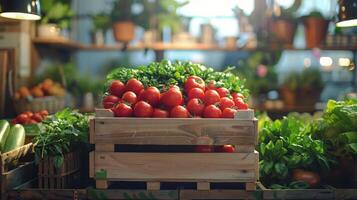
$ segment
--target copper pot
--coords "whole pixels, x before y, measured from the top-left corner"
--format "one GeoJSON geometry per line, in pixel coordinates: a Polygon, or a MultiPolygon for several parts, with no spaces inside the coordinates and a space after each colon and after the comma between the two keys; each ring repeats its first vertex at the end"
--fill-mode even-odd
{"type": "Polygon", "coordinates": [[[279,20],[274,20],[271,27],[272,29],[271,31],[278,41],[283,43],[284,44],[288,45],[292,45],[293,43],[296,27],[296,23],[293,22],[288,20],[282,19],[277,19],[279,20]]]}
{"type": "Polygon", "coordinates": [[[129,42],[134,39],[135,35],[135,25],[133,22],[129,21],[123,21],[119,22],[116,22],[112,24],[113,31],[114,37],[118,42],[125,42],[125,43],[129,42]]]}
{"type": "Polygon", "coordinates": [[[327,29],[328,27],[329,21],[322,18],[316,17],[307,17],[304,19],[305,33],[305,38],[307,47],[310,48],[318,47],[325,38],[327,33],[327,29]]]}

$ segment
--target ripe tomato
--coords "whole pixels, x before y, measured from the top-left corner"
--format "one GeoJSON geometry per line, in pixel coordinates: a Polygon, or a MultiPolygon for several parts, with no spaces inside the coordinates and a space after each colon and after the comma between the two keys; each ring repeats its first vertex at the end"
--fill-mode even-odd
{"type": "Polygon", "coordinates": [[[118,104],[112,109],[114,113],[115,116],[118,117],[131,117],[133,112],[133,109],[128,105],[124,103],[120,103],[118,104]]]}
{"type": "Polygon", "coordinates": [[[17,118],[11,120],[11,124],[14,125],[18,123],[16,119],[17,118]]]}
{"type": "Polygon", "coordinates": [[[140,101],[136,103],[134,109],[134,115],[137,117],[151,117],[153,113],[153,107],[148,103],[144,101],[140,101]]]}
{"type": "Polygon", "coordinates": [[[173,107],[170,112],[170,117],[173,118],[187,118],[189,117],[189,113],[185,107],[179,105],[174,107],[173,107]]]}
{"type": "Polygon", "coordinates": [[[222,87],[221,88],[217,88],[216,90],[219,94],[221,98],[224,97],[228,97],[230,95],[230,91],[226,88],[222,87]]]}
{"type": "Polygon", "coordinates": [[[155,106],[159,103],[160,99],[160,91],[155,87],[149,87],[140,94],[140,100],[146,101],[147,102],[153,106],[155,106]]]}
{"type": "Polygon", "coordinates": [[[205,107],[203,114],[203,117],[206,118],[220,118],[222,114],[222,112],[217,106],[213,105],[208,105],[210,106],[205,107]]]}
{"type": "Polygon", "coordinates": [[[218,89],[217,88],[216,85],[216,81],[212,80],[212,82],[211,80],[207,86],[207,89],[214,90],[218,89]]]}
{"type": "MultiPolygon", "coordinates": [[[[201,102],[203,101],[197,98],[192,98],[194,99],[189,100],[187,104],[187,109],[191,114],[193,116],[202,116],[202,113],[205,107],[203,102],[201,102]]],[[[192,88],[191,92],[193,90],[192,88]]]]}
{"type": "Polygon", "coordinates": [[[192,89],[195,88],[199,88],[203,90],[205,90],[205,83],[202,78],[201,78],[197,76],[189,76],[184,85],[185,91],[188,92],[192,89]]]}
{"type": "Polygon", "coordinates": [[[105,96],[102,101],[103,106],[105,109],[109,109],[113,107],[114,107],[114,105],[118,103],[120,100],[117,96],[111,95],[107,95],[109,96],[105,96]]]}
{"type": "Polygon", "coordinates": [[[232,108],[225,108],[222,113],[221,118],[234,118],[234,116],[237,111],[238,110],[236,110],[232,108]]]}
{"type": "Polygon", "coordinates": [[[112,95],[114,95],[118,97],[122,97],[120,96],[124,93],[125,89],[125,86],[123,82],[122,84],[122,82],[118,80],[113,80],[109,88],[109,93],[112,95]]]}
{"type": "Polygon", "coordinates": [[[22,124],[26,124],[29,120],[30,119],[27,114],[21,114],[17,116],[16,119],[18,123],[22,124]]]}
{"type": "Polygon", "coordinates": [[[204,100],[205,93],[204,92],[201,88],[192,88],[188,93],[188,100],[195,98],[202,99],[200,100],[204,100]]]}
{"type": "Polygon", "coordinates": [[[222,97],[220,100],[220,108],[222,111],[226,108],[231,108],[235,106],[235,105],[234,101],[227,97],[222,97]]]}
{"type": "Polygon", "coordinates": [[[165,110],[157,108],[155,108],[153,112],[153,117],[156,118],[167,118],[169,117],[169,113],[165,110]]]}
{"type": "Polygon", "coordinates": [[[216,152],[222,152],[231,153],[235,152],[235,147],[232,145],[224,145],[222,146],[217,146],[215,149],[216,152]]]}
{"type": "Polygon", "coordinates": [[[220,102],[220,97],[217,91],[213,90],[209,90],[205,92],[205,96],[204,101],[205,101],[205,105],[210,105],[215,104],[219,102],[220,102]]]}
{"type": "Polygon", "coordinates": [[[169,90],[162,94],[161,99],[161,103],[169,109],[182,104],[183,100],[182,94],[181,91],[174,87],[171,87],[169,90]]]}
{"type": "Polygon", "coordinates": [[[137,95],[139,95],[142,89],[144,89],[144,87],[142,83],[138,80],[134,78],[133,78],[129,80],[128,80],[125,87],[126,91],[131,91],[135,93],[137,95]]]}
{"type": "Polygon", "coordinates": [[[245,110],[248,109],[248,104],[246,104],[243,100],[243,99],[238,97],[238,98],[233,99],[234,102],[236,107],[241,110],[245,110]]]}
{"type": "Polygon", "coordinates": [[[195,146],[195,152],[203,153],[207,153],[214,152],[214,147],[211,145],[199,145],[195,146]]]}
{"type": "Polygon", "coordinates": [[[44,118],[39,114],[41,113],[36,113],[30,118],[36,121],[37,122],[42,122],[44,118]]]}
{"type": "Polygon", "coordinates": [[[27,111],[22,113],[22,114],[26,114],[30,119],[32,117],[34,113],[30,111],[27,111]]]}
{"type": "Polygon", "coordinates": [[[234,99],[240,97],[238,98],[244,99],[244,96],[240,93],[232,92],[234,93],[231,93],[232,98],[234,99]]]}
{"type": "Polygon", "coordinates": [[[29,119],[27,122],[27,123],[24,124],[37,124],[38,122],[37,121],[33,119],[29,119]]]}
{"type": "Polygon", "coordinates": [[[40,115],[45,116],[49,115],[49,112],[46,110],[42,110],[38,113],[40,113],[40,115]]]}
{"type": "Polygon", "coordinates": [[[124,93],[122,97],[122,101],[127,103],[131,105],[134,105],[137,101],[137,96],[134,92],[130,91],[128,91],[124,93]]]}

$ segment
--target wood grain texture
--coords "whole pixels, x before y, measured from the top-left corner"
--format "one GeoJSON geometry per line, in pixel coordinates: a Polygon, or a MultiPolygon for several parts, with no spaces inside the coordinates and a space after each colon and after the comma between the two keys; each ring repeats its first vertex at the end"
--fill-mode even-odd
{"type": "Polygon", "coordinates": [[[101,117],[95,119],[95,135],[92,136],[95,144],[101,143],[108,144],[141,144],[164,145],[197,145],[199,137],[208,137],[212,140],[214,145],[234,144],[241,145],[256,145],[257,141],[257,137],[256,120],[243,120],[221,119],[196,119],[192,118],[188,119],[168,119],[138,118],[109,118],[101,117]]]}
{"type": "Polygon", "coordinates": [[[198,182],[197,185],[197,190],[210,190],[210,183],[208,182],[198,182]]]}
{"type": "Polygon", "coordinates": [[[184,181],[198,182],[202,181],[213,182],[255,182],[257,177],[256,172],[256,165],[258,165],[258,153],[215,153],[135,153],[95,152],[95,172],[102,170],[106,170],[108,180],[117,181],[169,181],[167,182],[175,181],[179,182],[184,181]]]}
{"type": "Polygon", "coordinates": [[[94,189],[88,189],[87,192],[87,198],[90,200],[106,199],[111,200],[126,200],[133,199],[162,200],[178,200],[179,198],[179,194],[178,196],[179,191],[175,190],[163,190],[157,191],[135,190],[128,190],[108,189],[104,190],[98,189],[92,190],[94,189]]]}
{"type": "Polygon", "coordinates": [[[160,190],[160,186],[161,186],[160,182],[148,182],[146,183],[147,189],[148,190],[153,190],[151,191],[160,190]]]}
{"type": "Polygon", "coordinates": [[[262,199],[261,197],[263,192],[261,191],[254,191],[254,192],[242,190],[214,190],[206,191],[186,190],[181,190],[179,195],[181,200],[233,200],[253,200],[262,199]]]}
{"type": "Polygon", "coordinates": [[[275,190],[271,190],[269,189],[264,191],[263,196],[264,199],[271,200],[281,199],[292,200],[322,199],[335,199],[334,196],[334,191],[330,189],[295,189],[275,190]]]}

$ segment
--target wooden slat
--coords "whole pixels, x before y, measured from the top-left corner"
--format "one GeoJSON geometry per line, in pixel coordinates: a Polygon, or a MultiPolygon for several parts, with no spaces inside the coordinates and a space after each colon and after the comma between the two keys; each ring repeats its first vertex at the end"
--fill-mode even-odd
{"type": "Polygon", "coordinates": [[[96,144],[95,147],[95,151],[110,152],[114,152],[115,145],[113,144],[96,144]]]}
{"type": "Polygon", "coordinates": [[[212,190],[208,191],[184,190],[180,190],[180,200],[232,200],[255,200],[262,199],[261,197],[263,192],[262,191],[258,191],[250,192],[243,190],[212,190]]]}
{"type": "Polygon", "coordinates": [[[153,190],[151,191],[160,190],[160,184],[161,186],[160,182],[148,182],[146,183],[147,187],[147,190],[153,190]]]}
{"type": "Polygon", "coordinates": [[[258,152],[250,153],[191,153],[135,153],[95,152],[95,171],[106,170],[106,175],[108,180],[133,181],[189,181],[196,182],[200,181],[215,182],[255,182],[256,165],[258,164],[258,152]]]}
{"type": "Polygon", "coordinates": [[[255,182],[251,182],[249,183],[245,183],[245,189],[248,191],[252,191],[256,190],[256,183],[255,182]]]}
{"type": "Polygon", "coordinates": [[[210,190],[210,183],[208,182],[197,182],[197,190],[210,190]]]}
{"type": "Polygon", "coordinates": [[[57,200],[72,199],[70,200],[79,199],[86,199],[87,193],[88,192],[84,189],[55,189],[57,190],[49,189],[23,189],[21,190],[13,190],[9,192],[8,197],[9,200],[15,200],[19,199],[24,200],[41,200],[46,199],[57,200]]]}
{"type": "Polygon", "coordinates": [[[94,169],[94,158],[95,160],[94,156],[94,152],[92,151],[93,152],[89,152],[89,176],[90,178],[94,178],[94,172],[95,174],[94,169]]]}
{"type": "Polygon", "coordinates": [[[92,189],[88,189],[87,194],[89,200],[96,200],[100,199],[117,200],[141,199],[154,200],[178,200],[179,198],[178,191],[176,190],[163,190],[157,191],[135,190],[120,190],[108,189],[104,190],[98,189],[94,190],[92,189]]]}
{"type": "Polygon", "coordinates": [[[6,164],[11,163],[14,161],[19,160],[19,159],[24,157],[32,153],[33,153],[33,145],[34,144],[31,143],[27,144],[11,151],[1,154],[0,153],[0,157],[2,165],[8,165],[6,164]]]}
{"type": "Polygon", "coordinates": [[[335,199],[334,196],[334,191],[329,189],[295,189],[275,190],[269,190],[269,189],[264,191],[263,195],[264,199],[271,200],[281,199],[292,200],[322,199],[335,199]]]}
{"type": "Polygon", "coordinates": [[[164,145],[196,145],[198,137],[206,136],[212,139],[214,145],[234,144],[241,145],[256,145],[257,139],[255,120],[243,120],[221,119],[196,119],[192,118],[188,119],[160,119],[146,118],[142,119],[138,118],[95,118],[95,130],[94,143],[117,144],[141,144],[164,145]]]}
{"type": "Polygon", "coordinates": [[[107,189],[108,187],[108,181],[104,180],[96,180],[96,188],[101,189],[107,189]]]}
{"type": "Polygon", "coordinates": [[[94,144],[94,140],[95,128],[95,123],[94,119],[90,119],[89,124],[90,125],[89,128],[89,140],[90,144],[94,144]]]}

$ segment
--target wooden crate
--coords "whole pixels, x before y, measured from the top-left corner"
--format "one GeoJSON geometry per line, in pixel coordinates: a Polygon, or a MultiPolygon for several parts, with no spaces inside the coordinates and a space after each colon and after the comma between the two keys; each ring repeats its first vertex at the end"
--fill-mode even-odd
{"type": "Polygon", "coordinates": [[[195,118],[181,119],[164,118],[160,119],[150,118],[115,118],[108,110],[96,110],[96,117],[90,121],[90,142],[95,145],[95,151],[90,153],[90,177],[95,178],[97,188],[104,189],[108,187],[108,183],[114,181],[145,181],[148,190],[160,190],[160,182],[197,182],[197,190],[210,190],[210,183],[217,182],[229,182],[244,183],[246,190],[255,190],[256,182],[259,178],[258,166],[259,158],[258,154],[254,149],[257,142],[257,121],[254,117],[253,111],[245,111],[238,113],[237,119],[199,119],[195,118]],[[163,145],[167,146],[178,145],[224,145],[227,144],[236,145],[237,152],[231,153],[181,153],[158,152],[154,153],[146,152],[115,152],[115,147],[119,145],[163,145]]]}
{"type": "Polygon", "coordinates": [[[32,142],[28,144],[11,151],[1,154],[0,155],[0,193],[2,194],[9,190],[30,180],[36,177],[36,170],[35,165],[33,161],[33,147],[32,142]]]}
{"type": "Polygon", "coordinates": [[[54,166],[54,157],[48,157],[41,160],[38,166],[38,178],[39,188],[60,189],[65,189],[69,188],[74,187],[79,184],[80,174],[80,153],[77,151],[71,152],[64,155],[64,159],[63,164],[59,169],[54,166]]]}

